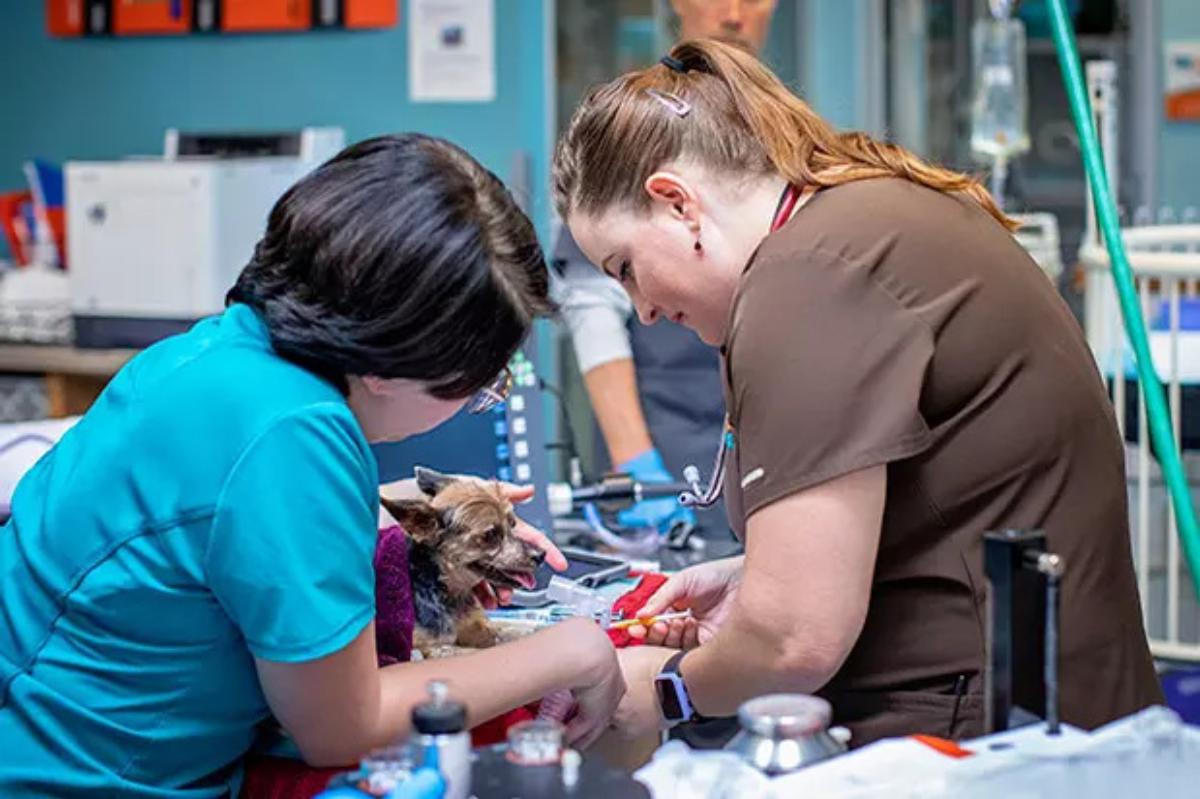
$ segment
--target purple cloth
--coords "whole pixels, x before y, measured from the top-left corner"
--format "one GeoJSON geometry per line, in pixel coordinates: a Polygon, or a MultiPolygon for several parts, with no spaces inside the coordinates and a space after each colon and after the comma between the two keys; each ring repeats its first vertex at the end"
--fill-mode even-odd
{"type": "Polygon", "coordinates": [[[374,559],[376,610],[375,618],[378,662],[380,667],[410,660],[415,616],[409,567],[407,536],[400,526],[390,526],[379,531],[374,559]]]}

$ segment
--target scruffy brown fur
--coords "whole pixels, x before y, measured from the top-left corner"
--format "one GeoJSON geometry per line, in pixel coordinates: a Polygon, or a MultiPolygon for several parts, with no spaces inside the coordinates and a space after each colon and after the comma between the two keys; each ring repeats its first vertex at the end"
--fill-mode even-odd
{"type": "Polygon", "coordinates": [[[427,498],[419,500],[382,500],[384,506],[410,538],[409,557],[416,622],[413,645],[427,657],[445,651],[447,647],[482,648],[497,644],[497,633],[485,615],[476,592],[482,582],[503,588],[530,587],[543,553],[514,535],[517,522],[512,506],[497,483],[449,477],[418,467],[415,473],[418,485],[427,498]]]}

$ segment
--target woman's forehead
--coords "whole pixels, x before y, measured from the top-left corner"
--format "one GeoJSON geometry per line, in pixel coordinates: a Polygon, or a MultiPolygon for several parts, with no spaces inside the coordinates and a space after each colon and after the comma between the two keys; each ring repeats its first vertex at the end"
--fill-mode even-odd
{"type": "Polygon", "coordinates": [[[619,221],[610,213],[590,214],[575,213],[568,219],[568,226],[572,236],[588,259],[598,265],[608,256],[616,240],[614,232],[620,229],[619,221]]]}

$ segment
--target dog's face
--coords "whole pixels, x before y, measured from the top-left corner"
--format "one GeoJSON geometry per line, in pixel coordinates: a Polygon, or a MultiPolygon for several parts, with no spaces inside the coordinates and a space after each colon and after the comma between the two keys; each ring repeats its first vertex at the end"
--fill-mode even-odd
{"type": "Polygon", "coordinates": [[[526,543],[515,535],[517,521],[512,506],[496,483],[449,477],[418,467],[416,471],[418,485],[427,496],[426,500],[382,500],[385,507],[414,541],[432,548],[446,588],[452,595],[464,596],[484,582],[503,588],[532,588],[535,584],[534,572],[544,556],[541,550],[526,543]]]}

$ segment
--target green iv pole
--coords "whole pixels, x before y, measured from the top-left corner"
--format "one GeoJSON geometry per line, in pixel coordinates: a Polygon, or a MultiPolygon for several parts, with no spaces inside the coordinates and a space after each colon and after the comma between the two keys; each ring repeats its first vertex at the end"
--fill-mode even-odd
{"type": "Polygon", "coordinates": [[[1132,271],[1124,243],[1089,104],[1072,24],[1067,13],[1064,0],[1048,0],[1056,49],[1080,142],[1086,171],[1092,188],[1096,215],[1110,258],[1113,277],[1126,330],[1133,347],[1151,439],[1168,489],[1195,590],[1200,598],[1200,532],[1161,384],[1150,355],[1145,322],[1133,282],[1132,271]]]}

